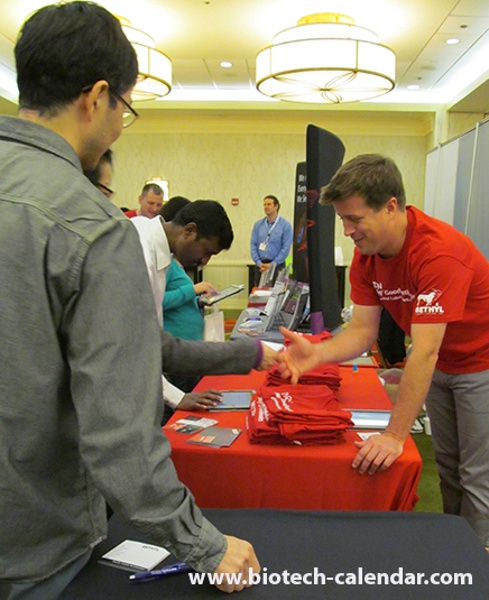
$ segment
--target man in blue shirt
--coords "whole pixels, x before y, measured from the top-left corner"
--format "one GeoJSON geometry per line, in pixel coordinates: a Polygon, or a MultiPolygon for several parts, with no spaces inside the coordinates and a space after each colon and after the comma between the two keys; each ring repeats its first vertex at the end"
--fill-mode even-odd
{"type": "Polygon", "coordinates": [[[289,253],[293,239],[293,232],[291,224],[279,215],[280,204],[277,198],[272,195],[267,195],[264,199],[264,204],[265,218],[261,219],[255,223],[252,232],[250,244],[250,248],[251,256],[256,266],[254,270],[254,286],[258,285],[260,279],[262,274],[274,266],[275,270],[273,279],[275,279],[278,273],[285,265],[285,261],[289,253]]]}

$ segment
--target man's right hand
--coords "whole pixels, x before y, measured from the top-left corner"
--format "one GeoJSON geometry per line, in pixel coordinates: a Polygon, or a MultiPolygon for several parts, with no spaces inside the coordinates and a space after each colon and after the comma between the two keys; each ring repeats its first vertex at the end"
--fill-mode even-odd
{"type": "Polygon", "coordinates": [[[284,338],[290,340],[291,344],[281,353],[279,358],[280,364],[278,368],[283,378],[290,378],[292,384],[297,384],[301,375],[309,371],[320,363],[318,352],[319,344],[313,344],[304,337],[286,329],[280,326],[280,330],[284,338]]]}
{"type": "Polygon", "coordinates": [[[216,587],[221,591],[229,593],[236,591],[240,591],[246,587],[251,587],[252,583],[248,580],[251,568],[254,573],[260,573],[260,566],[253,547],[249,542],[230,536],[225,536],[227,543],[227,550],[221,562],[215,572],[224,574],[221,584],[216,584],[216,587]],[[241,579],[240,583],[230,583],[225,576],[225,574],[237,574],[241,572],[241,579]]]}

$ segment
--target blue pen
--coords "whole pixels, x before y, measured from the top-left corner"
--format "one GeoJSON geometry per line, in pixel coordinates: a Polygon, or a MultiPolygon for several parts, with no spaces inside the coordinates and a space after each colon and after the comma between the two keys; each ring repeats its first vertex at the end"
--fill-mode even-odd
{"type": "Polygon", "coordinates": [[[147,581],[158,578],[180,573],[190,572],[194,570],[194,569],[183,562],[178,562],[156,570],[148,571],[134,574],[130,575],[129,579],[135,581],[147,581]]]}

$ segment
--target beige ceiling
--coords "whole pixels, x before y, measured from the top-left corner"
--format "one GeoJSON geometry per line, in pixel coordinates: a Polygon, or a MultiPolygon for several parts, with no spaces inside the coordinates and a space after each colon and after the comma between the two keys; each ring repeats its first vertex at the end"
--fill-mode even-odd
{"type": "MultiPolygon", "coordinates": [[[[101,4],[154,37],[157,46],[173,60],[173,90],[164,100],[146,104],[151,109],[167,107],[190,108],[216,106],[220,108],[240,107],[297,110],[312,109],[311,105],[271,102],[254,90],[254,66],[257,53],[272,42],[273,37],[278,31],[295,25],[299,17],[318,12],[339,12],[353,17],[359,25],[375,31],[383,44],[393,49],[397,58],[395,90],[375,103],[355,103],[341,108],[351,110],[393,110],[428,111],[451,108],[467,112],[489,113],[489,93],[482,86],[489,76],[489,0],[292,0],[101,0],[101,4]],[[488,71],[482,70],[472,82],[468,76],[471,63],[483,54],[488,71]],[[245,93],[250,101],[233,102],[229,97],[237,92],[245,93]],[[456,36],[461,42],[453,47],[445,43],[447,38],[456,36]],[[232,69],[222,69],[219,63],[224,60],[232,61],[232,69]],[[420,86],[418,91],[407,91],[407,85],[416,83],[420,86]]],[[[13,45],[22,22],[29,13],[47,3],[40,0],[0,0],[0,66],[14,74],[13,45]]],[[[3,93],[6,87],[0,73],[0,96],[11,99],[13,94],[3,93]]],[[[0,99],[0,110],[7,111],[10,104],[0,99]]]]}

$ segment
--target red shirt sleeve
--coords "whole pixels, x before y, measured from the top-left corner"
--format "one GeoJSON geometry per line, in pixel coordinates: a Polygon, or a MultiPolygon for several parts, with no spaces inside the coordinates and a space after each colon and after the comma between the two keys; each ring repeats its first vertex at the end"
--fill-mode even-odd
{"type": "Polygon", "coordinates": [[[473,276],[473,271],[455,258],[446,256],[440,256],[425,264],[420,272],[416,287],[417,291],[412,317],[412,323],[441,323],[458,321],[463,318],[470,286],[473,276]]]}

